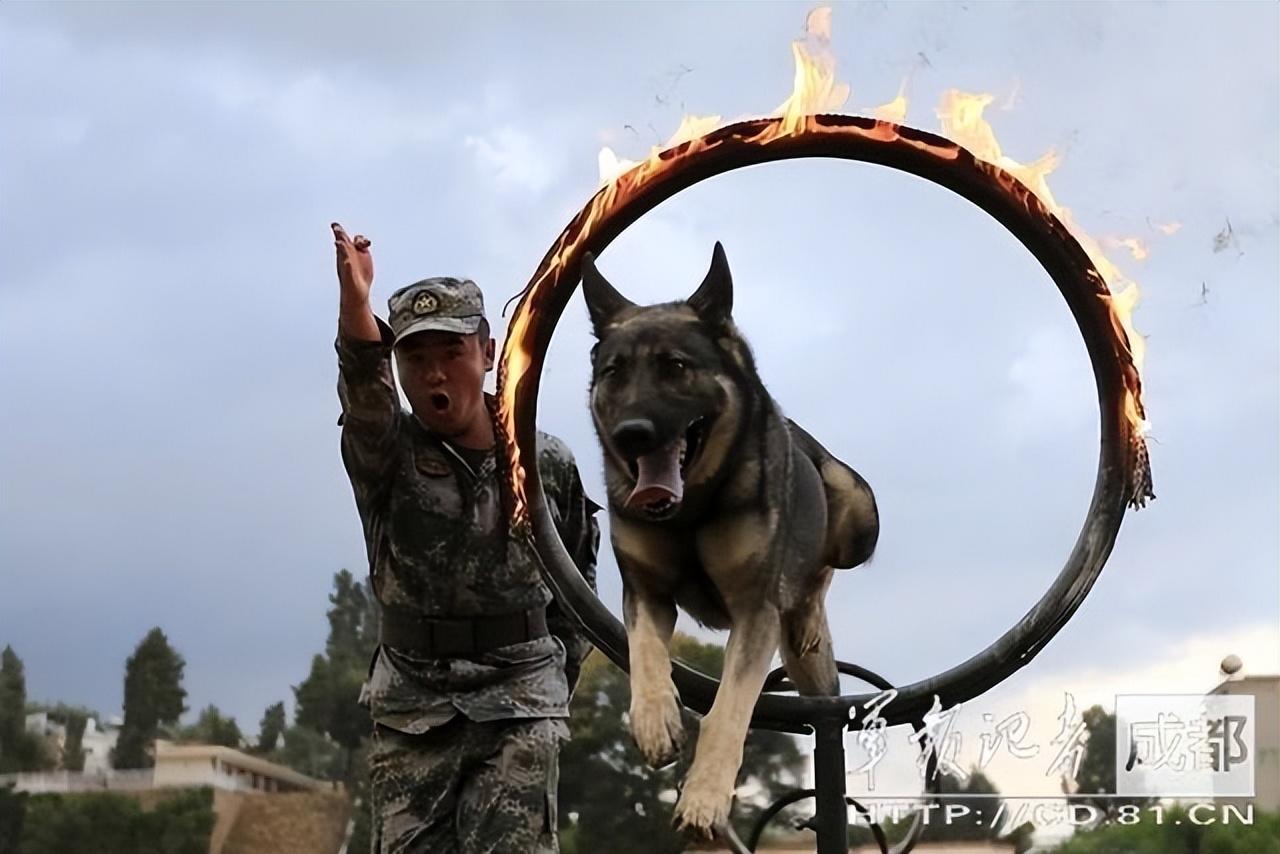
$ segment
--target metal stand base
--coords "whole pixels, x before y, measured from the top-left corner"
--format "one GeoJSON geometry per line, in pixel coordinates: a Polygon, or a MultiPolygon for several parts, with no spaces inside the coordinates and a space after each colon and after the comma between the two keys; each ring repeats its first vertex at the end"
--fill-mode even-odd
{"type": "Polygon", "coordinates": [[[846,773],[844,743],[845,722],[840,720],[822,719],[815,723],[814,767],[816,815],[814,821],[817,838],[817,854],[848,854],[848,807],[846,803],[846,773]]]}
{"type": "MultiPolygon", "coordinates": [[[[847,795],[844,733],[851,723],[847,715],[820,715],[811,721],[814,734],[814,788],[790,791],[771,805],[760,815],[745,845],[732,835],[727,841],[735,852],[750,852],[755,850],[766,827],[784,808],[812,797],[815,803],[815,816],[801,826],[815,831],[817,836],[816,854],[848,854],[848,810],[851,805],[868,819],[873,837],[883,854],[907,854],[924,833],[923,812],[917,813],[906,835],[891,850],[883,831],[867,808],[847,795]]],[[[838,672],[863,680],[883,691],[891,688],[890,683],[878,674],[854,664],[837,661],[838,672]]],[[[926,764],[927,793],[936,795],[938,791],[936,751],[930,750],[926,764]]],[[[764,685],[765,692],[793,689],[780,667],[770,674],[764,685]]],[[[918,732],[924,725],[921,720],[915,724],[918,732]]]]}

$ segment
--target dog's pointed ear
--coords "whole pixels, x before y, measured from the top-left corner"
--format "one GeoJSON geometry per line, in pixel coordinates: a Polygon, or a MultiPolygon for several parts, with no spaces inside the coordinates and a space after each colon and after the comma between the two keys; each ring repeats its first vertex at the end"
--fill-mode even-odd
{"type": "Polygon", "coordinates": [[[619,312],[634,305],[617,291],[598,270],[594,263],[594,255],[590,252],[586,252],[583,257],[582,266],[582,279],[584,296],[595,333],[598,337],[619,312]]]}
{"type": "Polygon", "coordinates": [[[714,247],[711,265],[709,270],[700,286],[687,302],[703,320],[717,325],[727,323],[731,315],[733,300],[732,278],[723,246],[718,240],[714,247]]]}

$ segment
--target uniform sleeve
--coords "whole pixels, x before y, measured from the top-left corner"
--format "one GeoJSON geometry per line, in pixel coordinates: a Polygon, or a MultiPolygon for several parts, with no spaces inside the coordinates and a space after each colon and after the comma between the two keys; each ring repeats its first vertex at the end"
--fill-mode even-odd
{"type": "Polygon", "coordinates": [[[379,341],[361,341],[339,334],[336,343],[339,367],[338,393],[342,409],[338,424],[342,426],[341,448],[343,460],[354,490],[358,506],[363,510],[375,502],[387,485],[395,460],[395,452],[401,420],[401,408],[391,367],[392,331],[381,319],[376,319],[383,338],[379,341]]]}
{"type": "MultiPolygon", "coordinates": [[[[597,590],[596,565],[600,534],[595,514],[600,508],[586,495],[573,456],[562,443],[555,441],[543,454],[542,470],[545,490],[555,517],[557,529],[571,558],[593,592],[597,590]]],[[[566,650],[566,671],[571,693],[577,680],[582,663],[591,649],[591,644],[574,621],[553,601],[547,609],[548,628],[563,644],[566,650]]]]}

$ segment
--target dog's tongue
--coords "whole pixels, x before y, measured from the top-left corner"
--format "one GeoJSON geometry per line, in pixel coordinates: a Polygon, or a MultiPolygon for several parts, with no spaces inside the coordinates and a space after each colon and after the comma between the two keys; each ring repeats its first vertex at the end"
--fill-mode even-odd
{"type": "Polygon", "coordinates": [[[626,500],[626,506],[633,507],[646,505],[665,498],[675,501],[682,500],[683,486],[679,458],[682,440],[678,439],[667,445],[637,459],[638,476],[636,486],[626,500]]]}

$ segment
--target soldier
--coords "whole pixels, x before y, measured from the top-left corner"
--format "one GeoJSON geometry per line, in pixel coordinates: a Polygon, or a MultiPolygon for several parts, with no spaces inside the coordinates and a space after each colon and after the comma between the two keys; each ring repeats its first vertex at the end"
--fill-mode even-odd
{"type": "MultiPolygon", "coordinates": [[[[589,644],[557,610],[540,575],[537,556],[527,544],[509,537],[496,467],[493,399],[483,392],[484,375],[493,368],[494,350],[479,288],[472,281],[433,277],[399,289],[389,299],[389,325],[375,316],[368,302],[374,269],[367,238],[351,238],[334,223],[340,294],[338,349],[343,456],[363,526],[374,593],[381,607],[381,640],[360,698],[375,722],[369,759],[374,811],[373,854],[442,854],[446,852],[557,852],[556,799],[559,744],[567,736],[568,698],[589,644]],[[392,352],[411,413],[402,410],[391,370],[392,352]]],[[[585,579],[594,589],[598,507],[586,496],[572,455],[562,441],[539,433],[538,467],[558,530],[585,579]]]]}

